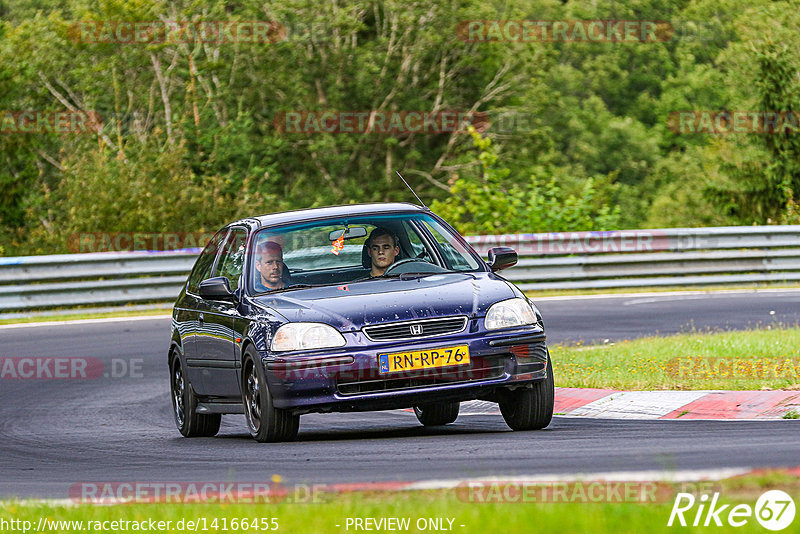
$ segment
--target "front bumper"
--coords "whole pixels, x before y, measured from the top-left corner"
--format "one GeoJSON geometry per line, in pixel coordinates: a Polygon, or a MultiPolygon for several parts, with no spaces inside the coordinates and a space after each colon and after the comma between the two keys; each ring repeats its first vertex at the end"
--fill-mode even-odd
{"type": "Polygon", "coordinates": [[[275,407],[299,413],[337,411],[359,411],[403,408],[429,403],[483,399],[492,400],[496,389],[518,387],[545,379],[548,355],[544,331],[537,327],[525,327],[506,331],[465,333],[422,340],[378,343],[367,340],[360,332],[346,333],[347,345],[340,349],[317,351],[314,355],[300,354],[262,357],[275,407]],[[382,353],[434,349],[456,345],[469,345],[470,363],[466,365],[384,374],[378,370],[378,355],[382,353]]]}

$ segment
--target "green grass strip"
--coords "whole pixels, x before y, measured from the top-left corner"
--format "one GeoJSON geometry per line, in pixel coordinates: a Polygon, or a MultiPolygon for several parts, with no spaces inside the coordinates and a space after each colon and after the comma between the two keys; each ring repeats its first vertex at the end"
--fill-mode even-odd
{"type": "Polygon", "coordinates": [[[561,387],[606,388],[629,390],[692,390],[715,389],[729,390],[800,389],[800,328],[787,328],[728,332],[683,334],[664,337],[650,337],[598,346],[552,346],[551,351],[556,385],[561,387]]]}
{"type": "MultiPolygon", "coordinates": [[[[170,527],[160,531],[181,532],[285,532],[294,534],[366,532],[355,528],[352,520],[371,518],[377,520],[395,518],[407,520],[408,528],[394,531],[411,532],[500,533],[533,532],[568,534],[590,532],[594,534],[637,532],[674,532],[676,527],[666,527],[675,496],[680,491],[698,495],[720,492],[721,503],[754,505],[759,495],[767,489],[779,488],[798,499],[800,487],[797,477],[775,471],[717,482],[677,484],[646,502],[631,502],[629,498],[616,499],[613,493],[594,493],[613,496],[610,503],[605,499],[587,498],[591,492],[574,493],[575,486],[555,502],[537,502],[538,492],[507,491],[501,484],[489,502],[482,502],[488,493],[479,498],[465,490],[329,494],[318,495],[313,501],[251,504],[185,503],[92,505],[54,505],[43,503],[13,501],[0,503],[0,520],[29,521],[35,530],[40,520],[61,521],[82,521],[82,525],[63,525],[58,529],[42,530],[52,532],[97,532],[103,521],[170,521],[170,527]]],[[[765,532],[755,519],[751,519],[736,532],[765,532]]],[[[126,529],[117,526],[116,532],[134,532],[128,524],[126,529]]],[[[524,485],[516,483],[509,486],[518,490],[524,485]]]]}

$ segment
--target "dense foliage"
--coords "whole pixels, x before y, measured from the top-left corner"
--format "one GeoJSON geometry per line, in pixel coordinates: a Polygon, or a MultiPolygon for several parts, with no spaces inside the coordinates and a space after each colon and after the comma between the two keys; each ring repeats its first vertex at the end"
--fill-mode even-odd
{"type": "Polygon", "coordinates": [[[393,172],[398,168],[426,202],[466,233],[489,233],[800,222],[800,132],[717,134],[676,132],[669,123],[676,112],[738,110],[775,112],[798,110],[800,2],[759,0],[445,0],[441,1],[185,0],[0,0],[0,131],[0,254],[66,252],[68,236],[77,232],[206,232],[240,216],[296,208],[355,202],[414,200],[393,172]],[[668,22],[672,33],[654,42],[468,42],[457,30],[464,20],[640,20],[668,22]],[[488,113],[489,120],[468,131],[367,133],[290,132],[277,126],[283,113],[366,110],[439,113],[455,110],[488,113]],[[218,42],[187,38],[162,42],[112,43],[75,36],[77,21],[278,21],[286,31],[271,42],[218,42]],[[102,130],[81,133],[21,133],[5,120],[22,110],[96,112],[103,118],[102,130]]]}

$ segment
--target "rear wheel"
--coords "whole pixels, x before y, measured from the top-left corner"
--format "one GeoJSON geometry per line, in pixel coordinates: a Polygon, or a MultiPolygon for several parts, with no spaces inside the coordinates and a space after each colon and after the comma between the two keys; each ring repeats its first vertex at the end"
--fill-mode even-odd
{"type": "Polygon", "coordinates": [[[183,436],[188,437],[209,437],[218,434],[221,422],[221,414],[200,414],[196,413],[197,399],[190,383],[185,375],[179,356],[175,355],[171,365],[171,376],[170,385],[174,416],[176,425],[183,436]]]}
{"type": "Polygon", "coordinates": [[[547,368],[547,376],[545,380],[534,383],[532,387],[505,392],[499,403],[500,410],[508,426],[514,430],[536,430],[546,428],[551,423],[554,406],[554,381],[551,362],[548,355],[547,368]]]}
{"type": "Polygon", "coordinates": [[[445,403],[439,403],[417,406],[414,407],[414,411],[417,418],[424,426],[439,426],[448,424],[454,422],[458,416],[460,403],[458,402],[447,402],[445,403]]]}
{"type": "Polygon", "coordinates": [[[258,442],[273,442],[290,441],[296,438],[299,428],[299,416],[285,410],[275,408],[267,386],[266,376],[263,367],[252,352],[248,352],[244,362],[242,378],[242,391],[245,416],[251,436],[258,442]]]}

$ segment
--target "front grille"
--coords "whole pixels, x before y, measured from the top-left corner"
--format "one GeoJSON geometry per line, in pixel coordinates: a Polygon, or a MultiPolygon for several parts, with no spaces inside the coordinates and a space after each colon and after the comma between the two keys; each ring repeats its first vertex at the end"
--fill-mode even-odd
{"type": "Polygon", "coordinates": [[[458,384],[495,379],[503,377],[505,373],[504,358],[492,358],[477,362],[467,368],[443,371],[438,369],[424,369],[423,374],[413,373],[420,376],[405,376],[348,382],[340,381],[337,385],[337,392],[342,396],[380,392],[406,390],[442,385],[458,384]]]}
{"type": "Polygon", "coordinates": [[[373,341],[386,341],[428,338],[461,332],[466,328],[467,317],[461,316],[448,318],[430,319],[423,319],[411,321],[391,323],[379,325],[364,327],[363,331],[367,338],[373,341]]]}

